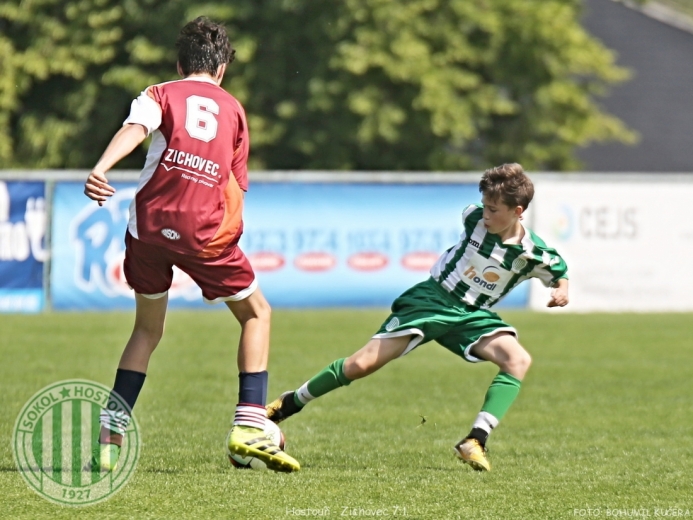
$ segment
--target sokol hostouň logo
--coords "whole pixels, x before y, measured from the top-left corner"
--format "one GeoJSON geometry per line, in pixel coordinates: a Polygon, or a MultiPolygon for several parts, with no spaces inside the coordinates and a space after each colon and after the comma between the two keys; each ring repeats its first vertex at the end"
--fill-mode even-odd
{"type": "Polygon", "coordinates": [[[116,468],[112,473],[89,467],[93,450],[97,445],[100,429],[99,415],[103,409],[124,410],[131,411],[125,402],[103,385],[88,380],[67,380],[49,385],[38,392],[24,405],[16,421],[13,433],[13,454],[20,474],[31,489],[48,500],[57,504],[74,506],[91,505],[107,499],[124,486],[133,474],[140,454],[140,436],[134,416],[130,419],[116,468]]]}

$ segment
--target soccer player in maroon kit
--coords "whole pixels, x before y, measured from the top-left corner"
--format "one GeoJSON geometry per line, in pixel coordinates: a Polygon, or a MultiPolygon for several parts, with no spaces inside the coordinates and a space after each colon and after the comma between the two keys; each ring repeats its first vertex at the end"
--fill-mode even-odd
{"type": "Polygon", "coordinates": [[[143,385],[150,357],[162,337],[174,265],[189,275],[201,289],[207,303],[225,302],[242,327],[238,351],[239,398],[227,443],[230,453],[260,458],[271,470],[288,472],[298,470],[300,464],[264,435],[271,308],[259,288],[253,270],[237,243],[243,231],[242,213],[244,193],[248,188],[247,167],[249,136],[245,113],[239,101],[220,87],[227,65],[233,61],[235,55],[223,26],[201,17],[183,26],[177,41],[179,73],[183,79],[150,86],[132,103],[130,114],[113,138],[85,183],[85,195],[103,205],[115,191],[106,178],[106,172],[151,135],[151,142],[133,201],[125,239],[126,248],[124,271],[128,284],[135,290],[136,312],[134,328],[120,360],[113,388],[130,409],[108,406],[100,413],[101,435],[89,466],[106,472],[115,469],[132,408],[143,385]]]}

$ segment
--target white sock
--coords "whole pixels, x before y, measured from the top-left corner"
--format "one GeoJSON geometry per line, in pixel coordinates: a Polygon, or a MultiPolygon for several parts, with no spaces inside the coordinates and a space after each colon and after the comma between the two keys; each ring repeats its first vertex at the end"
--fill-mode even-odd
{"type": "Polygon", "coordinates": [[[260,405],[238,404],[236,408],[233,423],[233,425],[247,426],[257,428],[264,430],[266,420],[267,416],[265,407],[260,405]]]}
{"type": "Polygon", "coordinates": [[[117,410],[115,411],[106,409],[102,409],[100,413],[100,424],[105,428],[121,435],[125,435],[130,421],[130,417],[124,410],[117,410]]]}
{"type": "Polygon", "coordinates": [[[485,431],[489,434],[499,423],[498,419],[494,416],[487,412],[482,411],[478,415],[474,422],[473,428],[479,428],[485,431]]]}
{"type": "Polygon", "coordinates": [[[295,391],[295,394],[298,399],[304,406],[314,399],[316,398],[309,392],[308,387],[308,382],[305,382],[300,388],[295,391]]]}

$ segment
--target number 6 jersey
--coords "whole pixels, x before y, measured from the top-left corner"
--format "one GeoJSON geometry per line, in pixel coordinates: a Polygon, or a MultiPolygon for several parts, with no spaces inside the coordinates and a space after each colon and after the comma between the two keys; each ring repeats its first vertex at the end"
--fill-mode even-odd
{"type": "Polygon", "coordinates": [[[194,76],[180,80],[149,86],[132,104],[130,114],[123,124],[141,124],[151,136],[151,142],[144,167],[141,173],[135,197],[131,203],[128,230],[133,237],[147,243],[163,246],[176,252],[204,257],[216,257],[227,247],[237,241],[242,232],[243,192],[247,190],[247,162],[249,150],[249,136],[244,109],[237,100],[208,77],[194,76]]]}

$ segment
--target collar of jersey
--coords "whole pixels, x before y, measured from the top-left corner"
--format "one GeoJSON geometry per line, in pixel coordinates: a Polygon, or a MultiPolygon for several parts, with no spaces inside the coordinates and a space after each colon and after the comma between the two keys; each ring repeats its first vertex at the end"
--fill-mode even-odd
{"type": "Polygon", "coordinates": [[[202,77],[198,76],[194,77],[188,76],[190,77],[182,78],[182,81],[193,81],[206,82],[214,85],[218,85],[217,84],[213,79],[206,77],[202,77]]]}
{"type": "Polygon", "coordinates": [[[507,248],[521,247],[524,251],[531,251],[533,248],[533,243],[530,235],[530,231],[520,220],[520,224],[523,229],[523,237],[519,243],[515,244],[507,244],[503,242],[498,237],[497,243],[500,247],[507,248]]]}

